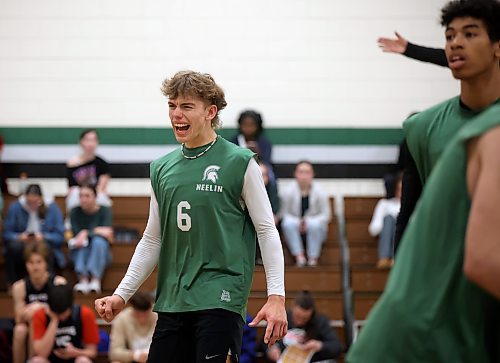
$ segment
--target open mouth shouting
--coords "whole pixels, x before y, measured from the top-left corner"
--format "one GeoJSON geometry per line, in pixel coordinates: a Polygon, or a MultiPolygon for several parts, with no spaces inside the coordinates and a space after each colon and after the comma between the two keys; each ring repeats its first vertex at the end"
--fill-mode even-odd
{"type": "Polygon", "coordinates": [[[190,128],[191,127],[189,124],[179,123],[174,123],[173,125],[175,132],[178,136],[185,136],[190,128]]]}

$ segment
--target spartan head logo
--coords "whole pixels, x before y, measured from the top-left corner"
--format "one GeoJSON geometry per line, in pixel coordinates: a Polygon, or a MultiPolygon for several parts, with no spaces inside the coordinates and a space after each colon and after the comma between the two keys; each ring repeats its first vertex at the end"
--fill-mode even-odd
{"type": "Polygon", "coordinates": [[[209,165],[205,170],[203,174],[203,178],[202,181],[208,181],[208,180],[215,184],[217,183],[218,176],[218,172],[221,167],[217,165],[209,165]]]}

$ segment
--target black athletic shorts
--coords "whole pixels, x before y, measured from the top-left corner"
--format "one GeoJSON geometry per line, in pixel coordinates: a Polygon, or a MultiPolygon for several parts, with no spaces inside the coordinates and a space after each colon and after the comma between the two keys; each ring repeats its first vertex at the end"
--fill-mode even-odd
{"type": "Polygon", "coordinates": [[[243,328],[245,323],[239,314],[222,309],[212,309],[192,312],[170,313],[158,313],[158,318],[148,356],[148,363],[225,363],[229,350],[231,353],[231,360],[235,363],[239,362],[239,358],[241,351],[243,328]]]}

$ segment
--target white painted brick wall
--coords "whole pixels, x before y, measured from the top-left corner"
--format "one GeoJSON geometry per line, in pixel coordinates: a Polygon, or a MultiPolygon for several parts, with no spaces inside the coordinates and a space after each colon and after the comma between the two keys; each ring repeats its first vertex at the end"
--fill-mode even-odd
{"type": "Polygon", "coordinates": [[[194,69],[211,73],[226,92],[229,106],[222,114],[223,124],[234,127],[239,111],[252,107],[262,112],[267,126],[278,127],[398,127],[409,112],[422,109],[458,93],[459,86],[447,69],[417,62],[396,55],[384,54],[377,48],[376,39],[379,35],[391,36],[396,29],[416,43],[439,47],[444,44],[443,30],[438,24],[439,10],[445,0],[360,0],[356,1],[326,0],[193,0],[149,0],[0,0],[0,126],[161,126],[167,124],[167,107],[159,88],[163,79],[181,69],[194,69]]]}

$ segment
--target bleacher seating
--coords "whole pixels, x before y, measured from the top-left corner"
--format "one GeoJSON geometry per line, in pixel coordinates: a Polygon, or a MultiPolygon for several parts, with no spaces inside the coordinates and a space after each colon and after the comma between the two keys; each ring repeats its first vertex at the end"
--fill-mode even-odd
{"type": "Polygon", "coordinates": [[[377,251],[378,246],[377,239],[369,235],[368,228],[375,206],[380,197],[346,197],[344,200],[344,215],[346,226],[346,236],[349,244],[351,271],[351,283],[354,299],[354,316],[356,320],[364,320],[383,290],[388,276],[388,271],[379,270],[375,268],[378,256],[377,251]]]}
{"type": "MultiPolygon", "coordinates": [[[[329,231],[327,240],[323,246],[319,266],[312,268],[298,268],[293,265],[293,259],[285,246],[286,273],[287,305],[291,302],[299,291],[306,289],[312,291],[316,298],[318,310],[324,313],[332,320],[339,338],[343,341],[345,336],[342,322],[343,316],[343,307],[340,262],[340,251],[338,241],[338,234],[337,219],[333,218],[329,226],[329,231]]],[[[355,213],[351,207],[352,203],[351,199],[346,199],[346,208],[349,213],[347,221],[348,239],[351,244],[351,258],[354,264],[353,271],[357,273],[359,267],[375,264],[376,258],[376,242],[363,240],[363,232],[355,231],[366,222],[366,217],[370,218],[373,208],[371,198],[368,202],[359,200],[354,204],[359,210],[355,213]],[[349,223],[354,220],[354,224],[349,223]]],[[[135,249],[137,241],[129,243],[112,243],[113,262],[106,270],[103,280],[103,294],[76,295],[76,303],[93,306],[95,298],[112,293],[124,274],[135,249]]],[[[149,210],[149,197],[113,197],[113,225],[137,229],[141,234],[146,224],[149,210]]],[[[256,265],[251,293],[248,304],[250,314],[255,315],[266,299],[265,280],[264,269],[256,265]]],[[[374,283],[368,283],[368,287],[360,287],[368,281],[377,277],[377,271],[369,271],[364,269],[365,276],[353,274],[353,283],[356,292],[362,292],[371,291],[370,286],[383,287],[384,275],[374,283]]],[[[4,274],[0,272],[0,317],[13,317],[13,312],[11,298],[5,291],[6,287],[4,274]]],[[[356,297],[355,312],[358,319],[364,317],[379,294],[371,295],[362,294],[356,297]]],[[[156,272],[155,271],[140,289],[151,292],[155,288],[156,272]]],[[[76,277],[72,269],[65,269],[62,274],[72,283],[76,283],[76,277]]],[[[56,197],[56,202],[64,213],[65,205],[63,197],[56,197]]],[[[0,256],[0,269],[4,270],[3,256],[0,256]]],[[[9,198],[5,201],[7,206],[15,198],[9,198]]],[[[259,328],[259,335],[263,333],[263,328],[259,328]]],[[[331,203],[334,212],[334,199],[331,203]]]]}

